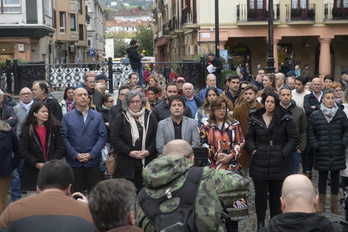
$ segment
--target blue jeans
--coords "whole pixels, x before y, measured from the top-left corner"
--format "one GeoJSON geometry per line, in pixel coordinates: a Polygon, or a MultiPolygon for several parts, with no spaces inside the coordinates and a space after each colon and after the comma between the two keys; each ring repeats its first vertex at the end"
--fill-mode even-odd
{"type": "Polygon", "coordinates": [[[298,168],[301,161],[301,153],[297,152],[295,152],[290,155],[291,165],[291,173],[293,174],[297,174],[298,172],[298,168]]]}
{"type": "Polygon", "coordinates": [[[141,85],[142,87],[143,81],[143,67],[142,66],[138,69],[133,69],[133,73],[134,72],[139,74],[139,79],[137,85],[141,85]]]}
{"type": "Polygon", "coordinates": [[[11,200],[13,203],[21,198],[21,182],[22,172],[24,161],[25,160],[21,159],[18,166],[13,172],[11,176],[10,184],[11,200]]]}

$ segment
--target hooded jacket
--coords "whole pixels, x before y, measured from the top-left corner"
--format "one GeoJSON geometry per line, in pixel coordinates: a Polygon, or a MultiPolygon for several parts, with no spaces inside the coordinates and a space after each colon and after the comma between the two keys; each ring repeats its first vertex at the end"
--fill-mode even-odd
{"type": "Polygon", "coordinates": [[[319,215],[315,213],[306,213],[297,212],[293,213],[284,213],[274,216],[270,221],[269,225],[259,230],[259,232],[278,232],[282,231],[291,232],[318,232],[316,231],[325,232],[331,232],[335,231],[331,223],[325,216],[319,215]]]}
{"type": "MultiPolygon", "coordinates": [[[[199,232],[216,231],[225,231],[224,225],[220,221],[221,213],[224,207],[232,204],[235,201],[248,194],[250,188],[248,180],[240,175],[230,171],[210,169],[208,167],[204,167],[195,202],[195,211],[196,225],[199,232]]],[[[194,165],[190,160],[181,155],[174,155],[170,156],[162,156],[154,160],[145,167],[143,171],[143,178],[146,191],[151,197],[156,198],[162,197],[167,189],[174,191],[182,187],[186,179],[187,170],[194,165]]],[[[137,202],[136,209],[136,224],[145,231],[150,232],[154,231],[154,227],[146,216],[137,202]]],[[[177,207],[179,202],[177,196],[162,203],[160,209],[164,212],[171,212],[177,207]]]]}
{"type": "Polygon", "coordinates": [[[7,176],[11,175],[12,171],[17,167],[20,159],[18,151],[18,141],[17,137],[15,133],[11,128],[9,124],[5,122],[0,120],[0,177],[7,176]],[[12,157],[12,153],[14,153],[13,159],[12,157]]]}

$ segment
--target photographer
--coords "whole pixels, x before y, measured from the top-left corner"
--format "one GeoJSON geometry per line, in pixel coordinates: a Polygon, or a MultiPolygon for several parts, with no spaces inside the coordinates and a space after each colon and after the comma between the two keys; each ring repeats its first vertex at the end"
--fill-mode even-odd
{"type": "MultiPolygon", "coordinates": [[[[240,175],[230,171],[209,169],[208,167],[199,168],[202,172],[197,191],[194,203],[195,219],[195,223],[196,231],[225,231],[225,225],[220,221],[221,215],[217,212],[222,212],[225,207],[244,196],[249,192],[249,181],[240,175]]],[[[173,140],[166,145],[164,149],[163,156],[154,160],[146,166],[143,170],[144,183],[147,195],[158,198],[164,196],[168,198],[161,205],[165,205],[166,211],[161,216],[165,216],[169,212],[173,212],[173,205],[177,206],[176,196],[172,197],[172,193],[182,188],[186,180],[186,175],[193,166],[192,159],[194,159],[191,146],[185,140],[173,140]]],[[[144,212],[144,208],[138,202],[136,210],[137,214],[136,219],[136,224],[146,231],[155,231],[154,226],[144,212]]],[[[190,196],[193,196],[194,192],[190,192],[190,196]]],[[[171,222],[175,225],[175,220],[171,222]]]]}

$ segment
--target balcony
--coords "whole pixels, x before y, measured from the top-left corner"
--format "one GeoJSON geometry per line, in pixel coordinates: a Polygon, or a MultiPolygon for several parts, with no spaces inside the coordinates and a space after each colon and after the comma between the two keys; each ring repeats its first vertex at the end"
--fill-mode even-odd
{"type": "MultiPolygon", "coordinates": [[[[250,24],[248,25],[255,24],[267,24],[268,18],[268,10],[264,9],[252,9],[248,8],[247,4],[240,4],[238,5],[237,6],[237,23],[240,25],[246,23],[250,24]]],[[[278,21],[279,20],[280,8],[279,4],[275,4],[273,5],[274,15],[274,21],[278,21]]]]}
{"type": "Polygon", "coordinates": [[[324,5],[324,19],[325,23],[347,23],[348,17],[348,4],[344,5],[342,8],[335,8],[333,3],[327,3],[325,4],[324,5]]]}
{"type": "Polygon", "coordinates": [[[308,8],[303,7],[301,8],[297,8],[292,5],[287,4],[286,7],[286,21],[289,22],[294,22],[296,25],[296,22],[300,21],[302,22],[298,22],[302,24],[306,22],[303,21],[307,21],[309,23],[314,23],[315,20],[316,4],[308,4],[308,8]]]}
{"type": "Polygon", "coordinates": [[[169,33],[172,35],[179,34],[183,33],[183,30],[180,23],[180,19],[175,17],[174,16],[171,20],[170,18],[168,25],[169,29],[169,33]]]}
{"type": "Polygon", "coordinates": [[[185,29],[195,29],[199,28],[199,24],[198,26],[195,14],[195,9],[194,9],[187,7],[186,8],[182,10],[181,15],[181,20],[182,28],[185,29]]]}

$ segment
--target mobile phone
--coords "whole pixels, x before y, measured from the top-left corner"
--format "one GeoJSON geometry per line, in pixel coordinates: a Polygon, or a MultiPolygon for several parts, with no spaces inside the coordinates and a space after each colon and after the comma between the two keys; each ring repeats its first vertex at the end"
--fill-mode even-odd
{"type": "Polygon", "coordinates": [[[198,148],[193,148],[194,158],[194,165],[197,166],[201,167],[208,166],[208,152],[209,152],[207,147],[196,147],[198,148]]]}

